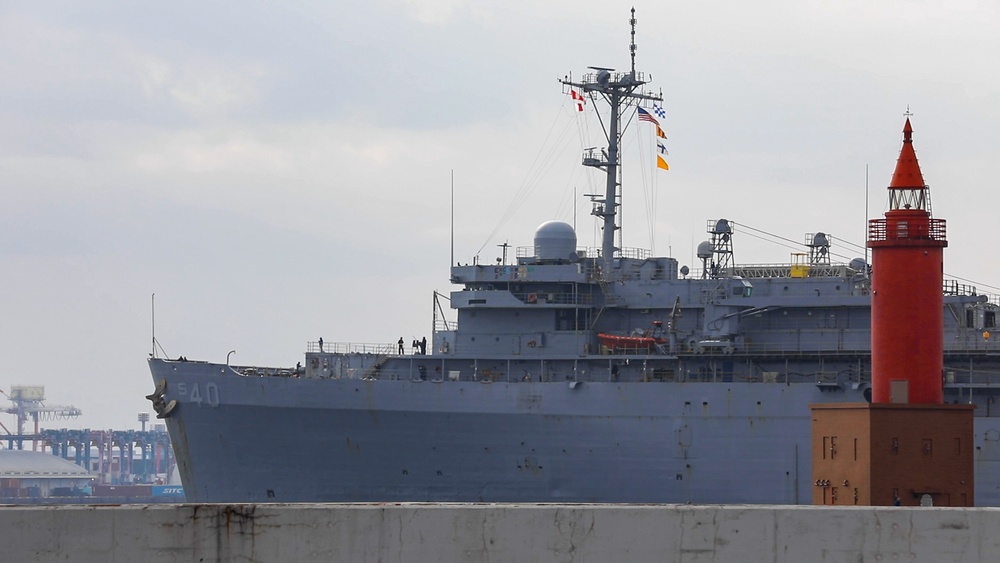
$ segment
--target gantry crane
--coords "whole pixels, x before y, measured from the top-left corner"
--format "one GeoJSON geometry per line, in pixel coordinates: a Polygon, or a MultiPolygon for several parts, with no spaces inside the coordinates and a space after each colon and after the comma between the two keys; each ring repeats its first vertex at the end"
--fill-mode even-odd
{"type": "MultiPolygon", "coordinates": [[[[0,389],[0,392],[12,402],[14,406],[1,409],[5,413],[14,414],[17,418],[17,436],[22,437],[18,441],[18,446],[21,448],[24,435],[24,426],[30,417],[34,423],[34,429],[32,437],[32,450],[37,452],[37,444],[40,420],[52,420],[78,417],[83,413],[78,407],[70,406],[44,405],[44,386],[12,386],[9,394],[0,389]]],[[[9,430],[0,423],[0,427],[10,435],[9,430]]]]}

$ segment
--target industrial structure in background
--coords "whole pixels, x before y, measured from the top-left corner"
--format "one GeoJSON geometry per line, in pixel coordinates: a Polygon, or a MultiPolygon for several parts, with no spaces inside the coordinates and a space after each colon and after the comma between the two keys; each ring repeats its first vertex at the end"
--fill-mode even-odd
{"type": "Polygon", "coordinates": [[[39,422],[64,420],[80,416],[83,411],[73,406],[49,406],[44,404],[45,392],[43,386],[12,386],[9,394],[0,390],[14,404],[1,410],[17,417],[17,432],[13,433],[0,421],[4,434],[0,436],[0,502],[42,502],[71,499],[86,500],[111,499],[115,502],[183,500],[183,490],[171,475],[175,475],[175,462],[168,434],[163,424],[157,424],[148,429],[149,413],[138,413],[141,430],[39,429],[39,422]],[[26,448],[40,455],[47,454],[73,463],[89,476],[84,486],[75,471],[72,476],[79,482],[70,487],[46,487],[45,483],[66,472],[52,472],[53,464],[41,457],[19,455],[26,448]],[[34,422],[33,432],[25,433],[25,424],[30,420],[34,422]]]}
{"type": "Polygon", "coordinates": [[[906,117],[903,145],[889,189],[889,206],[882,219],[869,220],[868,246],[872,249],[871,333],[872,345],[872,403],[832,403],[811,405],[813,418],[812,455],[814,505],[874,505],[973,506],[974,500],[973,411],[972,404],[944,404],[943,283],[943,250],[947,245],[945,220],[932,218],[929,187],[925,184],[912,143],[912,126],[906,117]]]}
{"type": "MultiPolygon", "coordinates": [[[[14,406],[5,408],[3,412],[15,415],[17,422],[17,434],[20,438],[17,449],[23,449],[23,441],[25,437],[25,423],[30,419],[34,422],[33,434],[31,435],[32,451],[37,451],[39,428],[39,422],[68,419],[79,417],[83,412],[75,406],[48,406],[44,404],[45,398],[44,386],[24,386],[14,385],[9,394],[0,389],[0,392],[12,402],[14,406]]],[[[0,427],[9,435],[13,434],[0,422],[0,427]]]]}

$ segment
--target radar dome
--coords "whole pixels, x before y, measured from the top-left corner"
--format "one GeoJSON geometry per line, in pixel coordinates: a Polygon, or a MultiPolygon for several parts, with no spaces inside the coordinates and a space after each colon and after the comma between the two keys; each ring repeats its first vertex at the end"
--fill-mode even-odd
{"type": "Polygon", "coordinates": [[[858,257],[851,260],[849,264],[850,268],[857,271],[865,271],[868,266],[866,262],[863,258],[858,257]]]}
{"type": "Polygon", "coordinates": [[[698,258],[704,259],[711,258],[713,254],[713,247],[711,242],[707,241],[703,241],[698,245],[697,250],[697,254],[698,258]]]}
{"type": "Polygon", "coordinates": [[[813,235],[812,242],[812,246],[829,246],[830,244],[829,240],[826,234],[821,232],[818,232],[813,235]]]}
{"type": "Polygon", "coordinates": [[[565,222],[555,221],[548,221],[537,228],[534,237],[534,242],[536,257],[541,260],[571,260],[576,250],[577,238],[573,227],[565,222]]]}

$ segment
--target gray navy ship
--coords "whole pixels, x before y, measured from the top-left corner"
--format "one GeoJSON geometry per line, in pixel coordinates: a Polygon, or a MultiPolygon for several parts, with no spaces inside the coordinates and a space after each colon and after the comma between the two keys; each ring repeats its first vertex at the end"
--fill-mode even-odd
{"type": "MultiPolygon", "coordinates": [[[[188,502],[395,502],[807,503],[811,501],[810,403],[870,401],[870,269],[864,259],[833,263],[829,235],[808,233],[801,255],[784,265],[737,265],[732,258],[738,224],[724,219],[707,221],[706,241],[697,248],[702,267],[693,272],[673,258],[619,246],[621,135],[639,111],[661,101],[635,66],[634,38],[629,71],[593,68],[579,80],[562,79],[564,91],[607,104],[603,123],[608,146],[584,152],[582,164],[605,173],[606,193],[593,196],[593,213],[603,228],[601,248],[581,248],[570,224],[549,221],[536,229],[532,246],[518,248],[511,263],[454,265],[449,278],[458,288],[447,297],[434,293],[433,337],[408,355],[401,341],[378,346],[310,341],[300,366],[280,368],[150,357],[149,364],[156,389],[149,397],[170,434],[188,502]],[[446,301],[458,321],[446,320],[446,301]]],[[[1000,391],[1000,345],[994,337],[997,301],[958,281],[944,281],[944,388],[946,402],[975,403],[976,505],[1000,505],[1000,422],[995,401],[1000,391]]]]}

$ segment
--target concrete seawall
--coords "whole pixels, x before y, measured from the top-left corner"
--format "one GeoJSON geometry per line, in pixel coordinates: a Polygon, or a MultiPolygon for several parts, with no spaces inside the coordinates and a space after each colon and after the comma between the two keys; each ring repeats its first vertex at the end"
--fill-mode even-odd
{"type": "Polygon", "coordinates": [[[171,562],[207,561],[390,562],[437,561],[684,562],[748,561],[761,562],[942,562],[997,561],[1000,556],[1000,508],[830,508],[791,506],[592,505],[431,505],[409,504],[375,505],[312,504],[206,505],[163,505],[0,507],[0,540],[4,561],[118,561],[171,562]]]}

